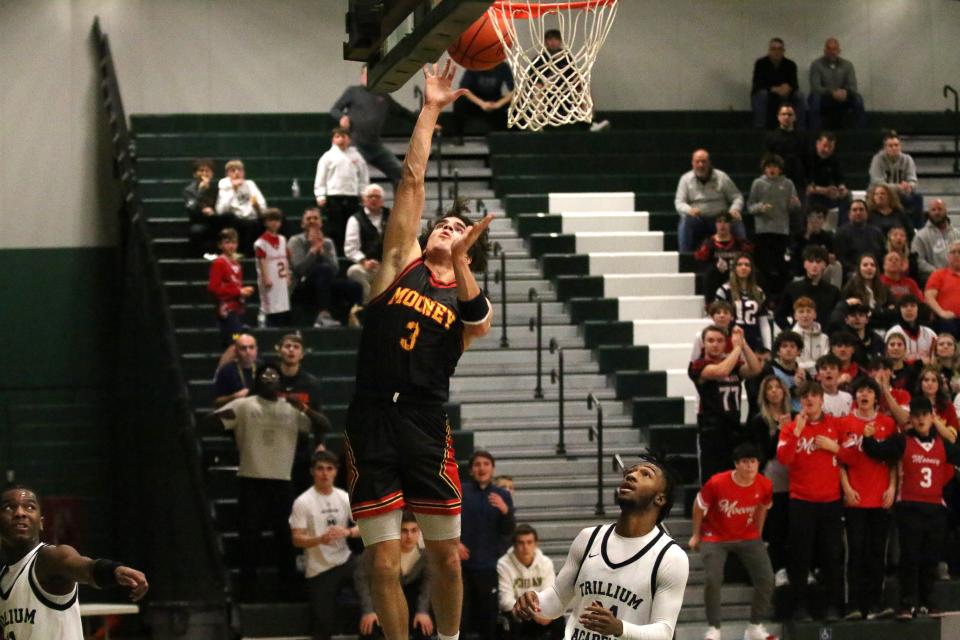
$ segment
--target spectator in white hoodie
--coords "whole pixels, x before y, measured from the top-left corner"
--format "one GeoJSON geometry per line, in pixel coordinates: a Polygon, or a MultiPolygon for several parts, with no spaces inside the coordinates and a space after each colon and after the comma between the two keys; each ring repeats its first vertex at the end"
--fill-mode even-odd
{"type": "Polygon", "coordinates": [[[815,373],[817,360],[822,356],[829,353],[829,337],[822,332],[820,323],[816,322],[817,314],[815,302],[810,297],[802,296],[793,303],[795,324],[791,330],[803,337],[803,348],[798,358],[798,365],[809,374],[815,373]]]}
{"type": "Polygon", "coordinates": [[[512,533],[512,546],[497,562],[499,606],[502,616],[506,621],[507,632],[504,636],[510,640],[525,640],[529,639],[546,640],[558,640],[564,636],[564,618],[551,619],[536,616],[531,620],[521,620],[515,617],[512,612],[516,600],[524,593],[531,590],[542,591],[552,586],[556,578],[553,562],[538,548],[538,534],[534,528],[526,524],[519,524],[512,533]]]}
{"type": "Polygon", "coordinates": [[[314,193],[317,204],[323,211],[328,236],[333,239],[338,253],[343,254],[346,222],[356,212],[360,210],[360,198],[369,183],[369,171],[366,163],[355,147],[351,146],[350,131],[337,126],[332,132],[332,143],[330,149],[322,155],[318,162],[314,185],[314,193]]]}

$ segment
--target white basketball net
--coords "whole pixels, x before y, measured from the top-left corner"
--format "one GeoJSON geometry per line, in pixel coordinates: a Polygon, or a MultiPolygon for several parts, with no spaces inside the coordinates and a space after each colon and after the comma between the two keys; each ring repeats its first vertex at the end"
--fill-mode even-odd
{"type": "Polygon", "coordinates": [[[513,72],[515,87],[508,113],[508,126],[535,131],[546,127],[593,121],[593,102],[590,89],[592,67],[613,23],[617,7],[617,0],[587,0],[580,2],[541,3],[527,0],[508,2],[498,1],[488,11],[491,22],[507,53],[507,60],[513,72]],[[563,49],[551,54],[544,45],[544,33],[550,29],[558,29],[562,35],[563,49]]]}

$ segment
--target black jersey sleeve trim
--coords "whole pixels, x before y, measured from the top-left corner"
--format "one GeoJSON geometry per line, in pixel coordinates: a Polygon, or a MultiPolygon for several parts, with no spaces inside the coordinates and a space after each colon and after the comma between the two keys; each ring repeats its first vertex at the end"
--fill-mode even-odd
{"type": "Polygon", "coordinates": [[[604,561],[611,569],[618,569],[628,565],[638,560],[642,557],[665,535],[663,529],[658,527],[658,534],[649,543],[633,556],[619,563],[615,563],[611,561],[607,553],[607,543],[614,528],[612,525],[605,534],[601,542],[601,554],[604,561]]]}
{"type": "Polygon", "coordinates": [[[75,583],[72,596],[69,601],[63,604],[59,604],[50,600],[37,583],[34,577],[34,565],[39,554],[38,553],[30,563],[30,568],[28,572],[28,579],[31,589],[38,600],[46,607],[59,611],[64,611],[70,608],[76,603],[78,596],[78,588],[75,583]]]}
{"type": "Polygon", "coordinates": [[[591,533],[584,551],[579,563],[577,573],[574,580],[574,585],[578,581],[580,572],[592,546],[600,531],[603,525],[597,525],[591,533]]]}
{"type": "Polygon", "coordinates": [[[388,293],[392,291],[396,287],[400,280],[419,264],[423,264],[423,257],[419,256],[406,266],[384,290],[377,296],[371,299],[367,304],[367,307],[381,300],[386,297],[388,293]]]}
{"type": "Polygon", "coordinates": [[[676,544],[673,540],[670,540],[663,548],[658,555],[652,569],[651,578],[651,599],[656,596],[657,584],[657,574],[662,561],[667,551],[676,544]]]}

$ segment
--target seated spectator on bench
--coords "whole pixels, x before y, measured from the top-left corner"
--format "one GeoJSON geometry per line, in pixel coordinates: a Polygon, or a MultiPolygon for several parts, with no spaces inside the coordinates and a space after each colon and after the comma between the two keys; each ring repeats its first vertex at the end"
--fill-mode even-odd
{"type": "Polygon", "coordinates": [[[248,333],[239,333],[234,341],[221,355],[214,377],[214,390],[215,396],[214,405],[218,407],[238,398],[245,397],[253,390],[257,370],[263,366],[263,362],[258,358],[258,347],[256,338],[248,333]]]}
{"type": "MultiPolygon", "coordinates": [[[[767,154],[780,156],[781,160],[781,174],[792,182],[801,201],[804,196],[802,189],[807,182],[806,173],[806,165],[808,157],[809,137],[798,128],[794,109],[790,104],[784,104],[779,107],[777,114],[779,126],[775,129],[767,133],[765,143],[767,154]]],[[[797,234],[802,228],[802,218],[795,214],[791,219],[791,234],[797,234]]],[[[799,207],[795,213],[800,214],[799,207]]]]}
{"type": "Polygon", "coordinates": [[[215,210],[218,194],[217,187],[213,185],[214,169],[213,159],[201,158],[194,161],[193,166],[193,179],[184,190],[184,203],[190,222],[190,239],[194,250],[198,253],[211,251],[216,240],[216,235],[220,228],[215,210]]]}
{"type": "Polygon", "coordinates": [[[719,287],[729,280],[734,259],[742,253],[750,254],[754,248],[747,240],[733,236],[731,230],[733,219],[729,212],[720,212],[715,218],[715,233],[704,240],[694,254],[694,258],[702,264],[702,275],[706,301],[707,305],[715,299],[719,287]]]}
{"type": "Polygon", "coordinates": [[[782,103],[792,105],[795,110],[800,128],[805,126],[805,103],[804,96],[799,90],[797,66],[795,62],[785,57],[785,43],[780,37],[774,37],[769,42],[767,55],[756,60],[753,69],[751,92],[751,102],[754,129],[771,128],[773,124],[772,114],[776,113],[782,103]]]}
{"type": "Polygon", "coordinates": [[[726,173],[712,167],[709,154],[705,149],[698,149],[691,156],[692,169],[680,177],[675,197],[675,208],[680,217],[678,230],[679,234],[679,251],[684,252],[693,252],[705,238],[716,232],[715,221],[717,214],[728,211],[733,221],[732,231],[735,236],[742,239],[746,236],[742,221],[743,196],[726,173]]]}
{"type": "Polygon", "coordinates": [[[828,319],[834,308],[840,300],[840,292],[838,288],[822,278],[824,274],[829,258],[829,253],[823,247],[811,244],[803,250],[802,257],[804,277],[788,284],[785,288],[776,311],[775,318],[777,324],[783,331],[792,327],[794,302],[801,297],[807,297],[814,301],[818,317],[828,319]]]}
{"type": "Polygon", "coordinates": [[[960,241],[960,230],[951,223],[946,205],[942,199],[937,198],[932,201],[927,216],[927,223],[918,231],[911,244],[911,250],[917,254],[918,270],[917,277],[921,285],[925,283],[935,270],[946,267],[948,263],[948,247],[954,242],[960,241]]]}
{"type": "Polygon", "coordinates": [[[513,74],[508,63],[503,62],[491,69],[480,71],[466,70],[461,78],[459,87],[467,90],[465,98],[454,102],[453,108],[457,126],[457,135],[462,139],[466,130],[471,122],[482,122],[485,128],[482,132],[501,131],[507,129],[507,113],[514,89],[514,81],[513,74]]]}
{"type": "Polygon", "coordinates": [[[907,275],[909,264],[905,264],[901,254],[892,250],[883,257],[883,272],[880,276],[880,282],[887,288],[890,302],[897,303],[905,296],[910,295],[918,299],[924,297],[917,283],[907,275]]]}
{"type": "MultiPolygon", "coordinates": [[[[410,619],[408,626],[410,633],[410,640],[427,640],[433,636],[435,626],[430,611],[430,599],[431,575],[419,527],[416,518],[412,512],[404,510],[401,518],[400,545],[400,582],[410,619]]],[[[354,576],[354,584],[361,606],[361,617],[359,621],[359,629],[360,638],[384,637],[378,617],[374,609],[371,580],[371,574],[374,570],[373,563],[373,553],[366,549],[358,559],[354,576]]]]}
{"type": "MultiPolygon", "coordinates": [[[[362,301],[362,287],[358,283],[339,276],[339,268],[336,249],[332,240],[324,235],[320,210],[314,206],[304,210],[302,221],[303,232],[292,237],[289,244],[291,266],[294,276],[293,301],[297,304],[316,310],[315,327],[339,326],[342,322],[355,317],[354,307],[358,308],[362,301]]],[[[356,320],[348,320],[351,324],[356,320]]]]}
{"type": "Polygon", "coordinates": [[[852,111],[854,118],[854,127],[863,129],[865,122],[863,97],[858,92],[858,86],[854,65],[848,60],[840,57],[841,50],[839,41],[832,36],[825,41],[824,56],[813,61],[809,70],[810,84],[809,107],[808,116],[809,128],[814,131],[820,130],[822,122],[827,129],[837,130],[842,128],[842,117],[845,112],[852,111]]]}
{"type": "Polygon", "coordinates": [[[925,291],[925,301],[935,315],[934,328],[940,332],[948,332],[957,337],[960,333],[960,286],[960,241],[954,241],[949,245],[947,262],[947,266],[933,272],[926,282],[925,291]]]}
{"type": "Polygon", "coordinates": [[[218,182],[218,195],[215,209],[218,216],[225,216],[226,224],[233,226],[239,231],[241,251],[249,252],[260,228],[259,216],[268,206],[264,197],[254,181],[246,179],[244,164],[240,159],[232,159],[225,164],[226,176],[218,182]]]}
{"type": "Polygon", "coordinates": [[[527,524],[519,524],[511,536],[512,546],[497,562],[499,604],[501,619],[505,624],[503,636],[505,640],[560,640],[564,634],[564,617],[551,620],[536,615],[532,620],[522,620],[513,615],[513,607],[519,597],[528,590],[543,591],[554,584],[556,577],[553,561],[538,548],[538,535],[535,529],[527,524]]]}
{"type": "Polygon", "coordinates": [[[898,200],[911,216],[910,225],[904,225],[911,229],[922,227],[923,199],[918,192],[918,182],[916,164],[909,154],[902,152],[901,140],[895,131],[888,131],[883,137],[883,148],[873,156],[869,169],[870,186],[886,185],[890,194],[890,204],[898,200]]]}
{"type": "Polygon", "coordinates": [[[384,190],[378,184],[369,184],[363,192],[363,209],[356,212],[347,220],[344,244],[345,256],[354,263],[347,269],[347,278],[359,283],[363,291],[363,303],[368,302],[372,283],[378,272],[382,255],[383,234],[391,210],[383,205],[384,190]]]}
{"type": "Polygon", "coordinates": [[[337,596],[342,589],[352,583],[356,563],[347,542],[347,538],[359,538],[359,530],[352,518],[348,492],[334,486],[338,470],[338,458],[330,452],[320,451],[313,455],[311,470],[313,485],[295,499],[288,520],[293,547],[303,550],[305,574],[314,628],[313,639],[328,640],[342,627],[342,607],[337,606],[337,596]]]}
{"type": "Polygon", "coordinates": [[[868,224],[877,227],[882,233],[886,237],[891,229],[897,227],[902,228],[906,231],[909,241],[914,234],[913,224],[903,209],[896,191],[886,184],[875,184],[867,192],[868,224]]]}
{"type": "Polygon", "coordinates": [[[861,256],[868,254],[875,256],[883,255],[885,251],[886,239],[885,234],[876,226],[868,224],[868,215],[867,202],[857,199],[852,201],[849,211],[849,223],[838,229],[835,238],[835,252],[842,265],[845,278],[857,272],[861,256]]]}

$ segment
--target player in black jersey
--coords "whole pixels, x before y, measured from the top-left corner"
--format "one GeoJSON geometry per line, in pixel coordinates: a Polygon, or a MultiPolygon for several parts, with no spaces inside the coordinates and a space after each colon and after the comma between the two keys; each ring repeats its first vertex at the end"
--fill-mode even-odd
{"type": "Polygon", "coordinates": [[[455,73],[448,61],[441,71],[437,65],[425,66],[425,102],[411,138],[391,216],[385,229],[382,266],[372,286],[358,356],[356,393],[347,416],[347,479],[353,513],[365,545],[373,555],[371,583],[375,610],[387,640],[408,638],[406,602],[399,582],[401,509],[405,506],[415,513],[424,538],[432,579],[431,598],[441,640],[456,640],[459,634],[462,591],[458,552],[461,492],[449,423],[442,405],[449,395],[449,380],[462,353],[473,338],[489,332],[493,309],[479,288],[470,267],[481,269],[486,256],[486,231],[493,216],[474,223],[459,210],[447,213],[431,227],[423,249],[418,241],[425,198],[425,175],[433,135],[440,111],[466,92],[450,88],[455,73]]]}

